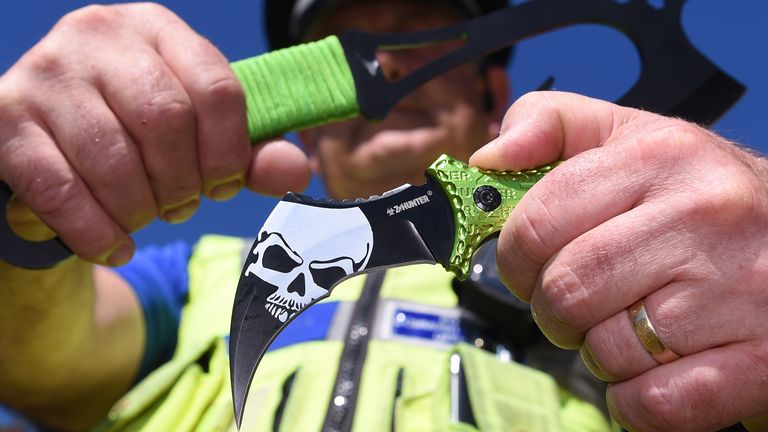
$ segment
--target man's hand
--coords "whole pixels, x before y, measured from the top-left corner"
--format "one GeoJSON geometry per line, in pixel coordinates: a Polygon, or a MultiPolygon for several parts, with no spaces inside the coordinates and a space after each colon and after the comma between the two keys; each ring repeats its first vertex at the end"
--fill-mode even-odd
{"type": "Polygon", "coordinates": [[[712,430],[768,413],[768,284],[768,163],[696,125],[571,94],[549,92],[526,95],[511,107],[505,118],[500,136],[473,156],[470,162],[485,169],[504,170],[529,168],[559,159],[568,160],[534,186],[523,198],[503,228],[498,246],[498,264],[510,290],[531,303],[534,317],[548,338],[560,347],[581,349],[582,358],[596,376],[612,383],[606,392],[611,412],[624,427],[633,430],[712,430]],[[641,298],[660,340],[681,359],[659,364],[640,343],[626,309],[641,298]]]}
{"type": "Polygon", "coordinates": [[[289,189],[304,189],[309,178],[308,165],[302,151],[282,141],[252,147],[248,140],[243,91],[227,61],[219,51],[168,10],[152,3],[114,6],[91,6],[69,14],[40,42],[0,79],[0,178],[80,256],[94,262],[118,266],[128,260],[134,251],[129,234],[159,216],[169,222],[181,222],[190,217],[198,206],[201,193],[213,199],[229,199],[244,185],[262,193],[279,194],[289,189]]]}

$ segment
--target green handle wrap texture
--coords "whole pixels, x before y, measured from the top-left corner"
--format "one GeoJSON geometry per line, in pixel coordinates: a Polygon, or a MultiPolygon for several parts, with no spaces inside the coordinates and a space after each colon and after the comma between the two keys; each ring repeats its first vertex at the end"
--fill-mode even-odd
{"type": "Polygon", "coordinates": [[[482,243],[499,232],[512,210],[518,203],[524,193],[546,174],[554,168],[556,164],[542,167],[532,170],[517,172],[500,172],[486,171],[468,167],[465,163],[444,155],[439,158],[427,169],[427,173],[439,182],[445,192],[454,211],[455,221],[455,239],[452,253],[447,268],[463,280],[468,276],[473,254],[482,243]],[[498,207],[489,211],[483,210],[476,202],[476,190],[483,187],[489,187],[498,191],[501,199],[498,207]]]}
{"type": "Polygon", "coordinates": [[[246,98],[248,123],[250,139],[255,142],[281,135],[287,132],[356,116],[359,112],[354,81],[338,37],[331,36],[319,41],[290,47],[232,63],[232,67],[244,90],[246,98]]]}

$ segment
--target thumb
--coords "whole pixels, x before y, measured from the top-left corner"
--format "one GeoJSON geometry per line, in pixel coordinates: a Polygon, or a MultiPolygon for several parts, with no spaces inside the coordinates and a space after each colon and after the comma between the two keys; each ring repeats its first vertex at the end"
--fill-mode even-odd
{"type": "Polygon", "coordinates": [[[550,91],[542,91],[529,93],[521,97],[509,108],[503,120],[500,133],[498,137],[474,153],[469,160],[470,165],[477,166],[483,169],[500,171],[528,169],[562,159],[567,159],[581,152],[603,145],[616,129],[638,115],[641,111],[623,107],[604,101],[570,93],[550,91]]]}
{"type": "Polygon", "coordinates": [[[308,158],[299,147],[283,139],[275,139],[254,145],[247,183],[248,188],[259,193],[279,197],[289,191],[299,192],[304,190],[310,182],[311,174],[308,158]]]}

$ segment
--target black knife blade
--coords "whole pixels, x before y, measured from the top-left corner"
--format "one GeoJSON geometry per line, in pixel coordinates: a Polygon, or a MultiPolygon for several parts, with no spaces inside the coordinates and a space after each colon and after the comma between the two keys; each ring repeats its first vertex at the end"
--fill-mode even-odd
{"type": "Polygon", "coordinates": [[[334,286],[352,276],[381,269],[417,263],[439,264],[463,278],[467,276],[472,255],[482,243],[496,235],[523,193],[552,168],[546,167],[525,172],[490,172],[478,170],[447,156],[441,156],[426,172],[427,183],[418,186],[406,185],[379,196],[351,201],[320,200],[290,193],[279,202],[262,227],[244,264],[234,302],[230,335],[230,365],[236,420],[241,425],[248,389],[258,364],[276,336],[300,313],[330,295],[334,286]]]}

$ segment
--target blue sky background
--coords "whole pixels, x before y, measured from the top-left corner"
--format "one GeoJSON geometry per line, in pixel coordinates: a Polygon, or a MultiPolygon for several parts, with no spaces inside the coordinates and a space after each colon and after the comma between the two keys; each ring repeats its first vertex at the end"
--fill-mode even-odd
{"type": "MultiPolygon", "coordinates": [[[[768,145],[761,127],[766,123],[764,102],[768,93],[768,72],[765,43],[768,39],[768,2],[760,0],[689,0],[683,15],[684,27],[695,46],[724,70],[748,87],[747,93],[737,105],[713,127],[718,133],[768,154],[768,145]]],[[[549,75],[556,76],[555,87],[613,101],[632,84],[639,74],[639,59],[629,41],[616,31],[600,26],[579,26],[547,34],[521,43],[510,70],[516,97],[535,88],[549,75]]],[[[265,50],[261,19],[262,1],[170,1],[161,1],[219,47],[229,59],[234,60],[259,54],[265,50]]],[[[246,236],[254,236],[276,200],[245,192],[227,203],[204,202],[199,211],[188,223],[173,226],[157,221],[134,235],[137,244],[162,243],[181,238],[193,241],[203,233],[218,233],[246,236]]],[[[64,0],[5,0],[0,8],[0,72],[8,69],[18,57],[37,42],[64,13],[88,4],[84,1],[64,0]]],[[[324,194],[321,183],[315,179],[307,192],[317,197],[324,194]]],[[[653,5],[663,4],[663,0],[652,0],[653,5]]]]}

